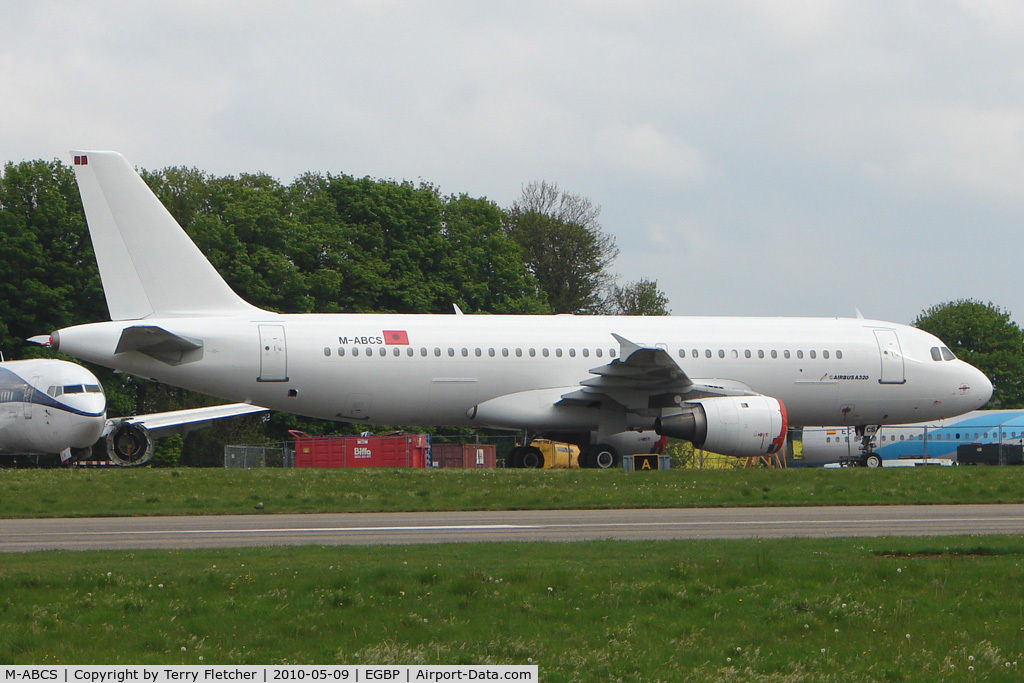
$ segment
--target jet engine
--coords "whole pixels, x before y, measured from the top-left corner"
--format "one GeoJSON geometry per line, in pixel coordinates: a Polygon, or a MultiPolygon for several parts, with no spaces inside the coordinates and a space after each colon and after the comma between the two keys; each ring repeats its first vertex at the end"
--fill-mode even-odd
{"type": "Polygon", "coordinates": [[[786,411],[781,401],[767,396],[756,395],[705,398],[684,403],[682,412],[661,417],[656,420],[655,429],[658,434],[690,441],[697,447],[716,453],[737,457],[753,457],[777,452],[784,444],[787,427],[786,411]]]}
{"type": "Polygon", "coordinates": [[[106,437],[106,448],[109,459],[121,466],[138,466],[147,463],[154,456],[154,444],[152,436],[144,425],[122,422],[116,424],[106,437]]]}

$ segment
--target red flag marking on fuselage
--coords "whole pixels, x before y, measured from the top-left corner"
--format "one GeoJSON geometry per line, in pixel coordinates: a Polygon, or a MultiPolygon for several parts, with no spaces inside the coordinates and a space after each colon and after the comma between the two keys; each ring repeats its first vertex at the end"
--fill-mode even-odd
{"type": "Polygon", "coordinates": [[[409,345],[409,340],[407,331],[403,330],[384,330],[383,333],[385,345],[409,345]]]}

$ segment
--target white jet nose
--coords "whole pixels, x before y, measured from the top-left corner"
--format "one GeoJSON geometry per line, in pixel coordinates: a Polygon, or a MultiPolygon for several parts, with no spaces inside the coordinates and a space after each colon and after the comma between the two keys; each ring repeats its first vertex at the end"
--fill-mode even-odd
{"type": "Polygon", "coordinates": [[[84,448],[92,446],[101,437],[106,421],[105,416],[77,416],[72,426],[72,433],[69,440],[72,446],[78,448],[84,448]]]}
{"type": "Polygon", "coordinates": [[[971,367],[977,377],[971,381],[972,393],[977,404],[974,408],[979,408],[987,403],[993,394],[993,384],[986,375],[976,368],[971,367]]]}

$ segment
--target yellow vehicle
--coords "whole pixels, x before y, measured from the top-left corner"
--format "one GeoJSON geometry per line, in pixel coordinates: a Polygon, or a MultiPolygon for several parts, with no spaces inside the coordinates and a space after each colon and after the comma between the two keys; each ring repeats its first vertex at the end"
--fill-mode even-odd
{"type": "Polygon", "coordinates": [[[577,445],[543,439],[533,439],[529,446],[515,446],[506,458],[506,467],[537,469],[543,468],[547,469],[554,468],[563,469],[579,467],[579,449],[577,445]]]}

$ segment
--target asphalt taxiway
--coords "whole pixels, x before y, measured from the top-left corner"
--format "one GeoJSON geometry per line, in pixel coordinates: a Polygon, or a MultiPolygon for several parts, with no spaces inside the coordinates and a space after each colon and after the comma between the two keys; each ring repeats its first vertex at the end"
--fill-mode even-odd
{"type": "Polygon", "coordinates": [[[867,506],[590,510],[309,514],[95,518],[0,519],[0,552],[51,550],[177,549],[285,545],[358,545],[512,541],[665,540],[692,539],[956,535],[965,534],[1024,534],[1024,504],[998,505],[867,506]]]}

